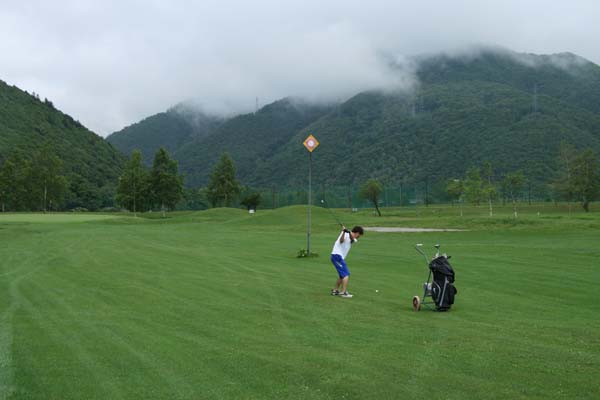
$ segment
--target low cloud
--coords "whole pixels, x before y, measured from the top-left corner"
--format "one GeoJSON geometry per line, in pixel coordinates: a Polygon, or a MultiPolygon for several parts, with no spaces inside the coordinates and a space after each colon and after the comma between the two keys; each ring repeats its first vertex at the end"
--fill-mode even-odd
{"type": "MultiPolygon", "coordinates": [[[[367,89],[408,90],[416,84],[413,64],[409,60],[412,55],[442,52],[451,54],[468,53],[475,43],[493,44],[524,53],[559,53],[569,51],[599,63],[600,51],[590,38],[599,36],[600,29],[592,16],[599,15],[600,5],[592,1],[574,1],[562,6],[536,0],[525,3],[513,0],[489,2],[471,0],[414,2],[374,0],[368,3],[356,0],[319,2],[312,0],[203,1],[177,0],[172,2],[64,0],[54,2],[5,0],[0,18],[0,37],[12,39],[0,41],[0,79],[51,100],[59,108],[103,136],[188,99],[208,112],[223,114],[254,110],[257,98],[261,106],[286,96],[296,96],[315,101],[339,101],[367,89]]],[[[552,61],[564,64],[564,57],[552,61]]]]}

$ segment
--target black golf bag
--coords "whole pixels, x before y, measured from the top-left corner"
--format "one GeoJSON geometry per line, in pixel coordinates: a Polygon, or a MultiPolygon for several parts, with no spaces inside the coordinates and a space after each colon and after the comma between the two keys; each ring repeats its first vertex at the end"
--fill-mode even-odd
{"type": "Polygon", "coordinates": [[[431,296],[434,302],[437,311],[448,311],[454,303],[454,298],[457,292],[457,291],[454,285],[455,277],[453,269],[448,260],[448,257],[442,255],[435,258],[430,262],[429,267],[433,277],[430,288],[431,292],[431,296]]]}

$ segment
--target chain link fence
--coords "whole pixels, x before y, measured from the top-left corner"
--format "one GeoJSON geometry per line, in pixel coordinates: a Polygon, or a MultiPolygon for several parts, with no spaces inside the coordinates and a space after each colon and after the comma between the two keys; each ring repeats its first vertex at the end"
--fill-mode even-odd
{"type": "MultiPolygon", "coordinates": [[[[312,204],[317,206],[322,205],[326,205],[332,208],[345,208],[349,209],[358,208],[372,207],[371,201],[361,198],[359,192],[359,188],[347,186],[332,187],[323,185],[312,189],[312,204]]],[[[261,194],[261,208],[276,208],[294,205],[304,205],[308,203],[308,188],[292,190],[290,189],[280,189],[274,188],[263,188],[257,191],[261,194]]],[[[419,204],[425,204],[425,193],[420,191],[415,185],[399,186],[385,187],[380,196],[379,201],[379,205],[383,207],[403,206],[407,206],[419,204]]]]}

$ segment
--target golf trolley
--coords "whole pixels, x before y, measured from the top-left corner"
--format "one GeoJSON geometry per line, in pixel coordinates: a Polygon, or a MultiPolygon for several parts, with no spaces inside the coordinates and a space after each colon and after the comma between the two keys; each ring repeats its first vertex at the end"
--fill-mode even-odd
{"type": "Polygon", "coordinates": [[[423,256],[429,268],[429,275],[427,281],[423,285],[423,297],[422,299],[415,295],[412,300],[413,308],[415,311],[419,311],[423,305],[430,309],[438,311],[448,311],[454,302],[454,298],[457,291],[454,285],[455,278],[453,269],[448,261],[450,257],[445,254],[440,254],[440,245],[436,243],[436,255],[430,260],[422,249],[423,244],[418,243],[414,248],[423,256]],[[429,297],[431,301],[425,300],[429,297]]]}

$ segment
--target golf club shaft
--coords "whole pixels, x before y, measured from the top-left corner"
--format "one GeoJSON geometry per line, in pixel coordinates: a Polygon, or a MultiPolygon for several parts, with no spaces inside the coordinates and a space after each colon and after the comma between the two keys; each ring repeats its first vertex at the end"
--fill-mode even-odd
{"type": "Polygon", "coordinates": [[[334,212],[330,209],[326,201],[325,200],[321,200],[321,203],[325,205],[325,207],[330,213],[341,227],[345,226],[337,217],[334,212]]]}
{"type": "Polygon", "coordinates": [[[344,224],[339,220],[335,214],[331,209],[327,207],[327,208],[329,211],[331,215],[332,215],[339,225],[344,226],[344,224]]]}

